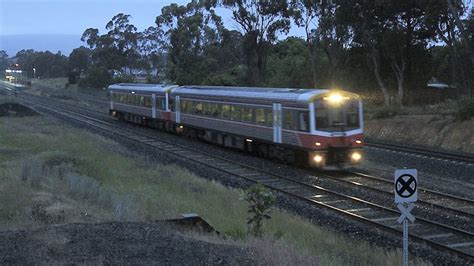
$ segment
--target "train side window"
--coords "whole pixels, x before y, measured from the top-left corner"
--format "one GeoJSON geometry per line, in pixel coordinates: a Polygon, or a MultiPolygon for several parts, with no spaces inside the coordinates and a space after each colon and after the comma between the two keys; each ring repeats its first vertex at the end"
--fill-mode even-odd
{"type": "Polygon", "coordinates": [[[163,98],[161,98],[157,97],[156,100],[155,105],[156,103],[156,108],[157,110],[161,110],[164,109],[163,100],[163,98]]]}
{"type": "Polygon", "coordinates": [[[146,100],[146,107],[151,108],[152,106],[152,100],[150,96],[147,96],[145,102],[146,100]]]}
{"type": "Polygon", "coordinates": [[[214,103],[212,103],[211,106],[211,115],[216,118],[220,118],[221,108],[220,104],[214,103]]]}
{"type": "Polygon", "coordinates": [[[180,110],[182,113],[186,113],[186,110],[187,100],[181,100],[180,103],[180,110]]]}
{"type": "Polygon", "coordinates": [[[193,113],[199,115],[201,115],[203,110],[203,105],[201,101],[193,101],[193,113]]]}
{"type": "Polygon", "coordinates": [[[264,125],[266,124],[265,121],[265,113],[263,108],[259,108],[255,109],[255,119],[256,123],[260,125],[264,125]]]}
{"type": "Polygon", "coordinates": [[[186,105],[186,109],[185,112],[189,114],[193,113],[192,112],[193,106],[193,101],[188,100],[186,105]]]}
{"type": "Polygon", "coordinates": [[[140,96],[139,101],[139,106],[145,106],[145,97],[144,96],[140,96]]]}
{"type": "Polygon", "coordinates": [[[298,114],[298,125],[300,126],[297,128],[301,131],[309,132],[309,112],[305,111],[299,111],[298,114]]]}
{"type": "Polygon", "coordinates": [[[253,110],[252,108],[244,107],[242,109],[242,121],[247,122],[253,123],[253,110]]]}
{"type": "Polygon", "coordinates": [[[231,108],[231,120],[236,121],[241,121],[241,107],[236,105],[232,105],[231,108]]]}
{"type": "Polygon", "coordinates": [[[265,112],[265,121],[267,126],[272,127],[273,125],[273,111],[272,109],[266,108],[264,112],[265,112]]]}
{"type": "Polygon", "coordinates": [[[203,102],[203,114],[207,116],[210,116],[211,114],[210,103],[208,102],[203,102]]]}
{"type": "Polygon", "coordinates": [[[228,120],[230,119],[231,115],[231,109],[230,105],[224,104],[222,106],[222,118],[228,120]]]}
{"type": "MultiPolygon", "coordinates": [[[[175,100],[173,98],[169,98],[169,103],[168,101],[169,106],[168,106],[171,111],[175,111],[175,100]]],[[[167,107],[164,105],[163,109],[164,109],[167,107]]]]}
{"type": "Polygon", "coordinates": [[[123,93],[122,95],[121,93],[120,96],[118,97],[120,97],[119,101],[120,103],[124,103],[125,102],[124,97],[123,93]]]}
{"type": "Polygon", "coordinates": [[[293,129],[293,111],[288,109],[283,109],[283,128],[288,129],[293,129]]]}

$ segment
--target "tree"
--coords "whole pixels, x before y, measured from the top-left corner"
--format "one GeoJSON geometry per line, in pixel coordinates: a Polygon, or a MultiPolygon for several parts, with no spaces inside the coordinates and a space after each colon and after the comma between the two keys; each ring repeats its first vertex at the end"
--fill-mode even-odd
{"type": "Polygon", "coordinates": [[[290,18],[294,11],[286,0],[264,1],[242,0],[224,0],[220,1],[211,1],[214,5],[217,4],[231,10],[232,12],[234,21],[240,26],[243,37],[242,47],[247,67],[248,84],[254,86],[262,83],[262,76],[266,67],[267,53],[270,46],[277,38],[277,33],[282,33],[287,34],[290,28],[290,18]]]}
{"type": "Polygon", "coordinates": [[[181,6],[173,4],[163,7],[161,15],[156,18],[157,29],[155,30],[166,45],[168,60],[168,72],[170,79],[175,81],[178,84],[198,84],[202,82],[211,71],[205,68],[206,66],[205,48],[218,43],[222,40],[222,35],[223,25],[220,17],[216,15],[212,8],[207,8],[200,2],[196,1],[192,1],[185,6],[181,6]]]}
{"type": "Polygon", "coordinates": [[[135,26],[129,22],[130,15],[120,13],[116,15],[107,23],[106,28],[108,30],[107,34],[99,35],[98,29],[93,28],[89,28],[85,30],[81,38],[81,40],[86,42],[93,51],[92,54],[93,63],[99,66],[105,67],[107,70],[118,71],[124,73],[128,70],[130,74],[131,69],[135,66],[139,58],[137,46],[139,35],[135,26]]]}
{"type": "Polygon", "coordinates": [[[88,68],[91,62],[91,50],[83,46],[80,47],[75,49],[71,52],[69,58],[68,71],[69,83],[74,84],[79,78],[81,73],[84,73],[88,68]]]}
{"type": "Polygon", "coordinates": [[[0,72],[3,76],[5,70],[9,68],[10,62],[7,52],[3,50],[1,50],[0,53],[0,72]]]}
{"type": "Polygon", "coordinates": [[[311,65],[312,86],[317,87],[319,82],[317,72],[317,58],[318,60],[317,52],[315,28],[317,27],[320,14],[319,1],[309,0],[298,0],[293,3],[295,6],[295,12],[293,15],[295,22],[298,26],[303,27],[305,31],[307,52],[311,65]]]}

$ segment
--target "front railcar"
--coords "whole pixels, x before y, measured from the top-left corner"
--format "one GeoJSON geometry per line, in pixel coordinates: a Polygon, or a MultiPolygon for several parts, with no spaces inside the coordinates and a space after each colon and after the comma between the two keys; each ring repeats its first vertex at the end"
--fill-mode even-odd
{"type": "Polygon", "coordinates": [[[363,114],[362,103],[358,95],[347,92],[336,91],[329,91],[316,97],[310,101],[310,107],[312,123],[312,139],[306,142],[306,148],[310,148],[309,157],[310,165],[314,167],[323,167],[327,165],[338,165],[357,164],[361,162],[363,154],[363,114]]]}

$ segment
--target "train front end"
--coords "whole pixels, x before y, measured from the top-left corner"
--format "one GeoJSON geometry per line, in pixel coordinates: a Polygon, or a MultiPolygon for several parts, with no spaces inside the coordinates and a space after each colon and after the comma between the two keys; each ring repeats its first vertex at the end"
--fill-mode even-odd
{"type": "Polygon", "coordinates": [[[311,140],[305,140],[305,146],[311,150],[308,154],[309,156],[309,162],[312,167],[321,168],[327,166],[346,166],[360,163],[363,158],[363,112],[362,103],[358,95],[352,93],[339,91],[330,91],[316,96],[310,100],[309,105],[311,117],[312,136],[311,140]]]}

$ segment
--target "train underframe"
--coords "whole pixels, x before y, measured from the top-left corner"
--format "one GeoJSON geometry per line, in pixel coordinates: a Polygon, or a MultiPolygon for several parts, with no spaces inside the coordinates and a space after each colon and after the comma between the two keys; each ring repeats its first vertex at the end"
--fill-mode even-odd
{"type": "Polygon", "coordinates": [[[351,154],[355,151],[362,153],[362,148],[332,148],[324,150],[312,150],[280,145],[251,138],[219,131],[194,127],[180,124],[170,121],[161,120],[129,113],[125,113],[111,110],[110,112],[111,116],[121,120],[154,128],[167,132],[184,136],[190,139],[196,139],[224,147],[247,152],[265,158],[274,159],[286,163],[303,167],[322,168],[329,165],[340,167],[344,167],[350,164],[356,164],[360,162],[354,162],[351,158],[351,154]]]}

